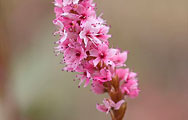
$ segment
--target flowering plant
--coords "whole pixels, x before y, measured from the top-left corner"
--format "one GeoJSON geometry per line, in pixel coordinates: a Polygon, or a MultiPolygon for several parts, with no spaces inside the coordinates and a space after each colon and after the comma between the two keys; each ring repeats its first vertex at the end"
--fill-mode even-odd
{"type": "Polygon", "coordinates": [[[97,5],[93,3],[93,0],[54,0],[55,7],[54,12],[55,10],[56,17],[53,22],[57,26],[58,30],[53,34],[55,35],[60,34],[60,39],[56,42],[57,46],[55,49],[56,55],[62,53],[64,56],[61,62],[65,64],[64,70],[79,73],[76,76],[80,82],[79,83],[79,88],[84,82],[84,87],[88,86],[89,83],[91,83],[91,89],[95,94],[99,94],[108,93],[110,97],[103,100],[103,104],[97,104],[96,107],[99,111],[103,112],[110,113],[112,120],[122,120],[126,110],[127,106],[125,99],[127,96],[132,98],[136,97],[139,93],[138,83],[137,78],[137,74],[128,69],[125,64],[127,57],[128,51],[120,51],[119,49],[109,48],[109,43],[108,39],[112,36],[108,34],[109,27],[103,19],[99,16],[97,17],[95,9],[97,5]]]}

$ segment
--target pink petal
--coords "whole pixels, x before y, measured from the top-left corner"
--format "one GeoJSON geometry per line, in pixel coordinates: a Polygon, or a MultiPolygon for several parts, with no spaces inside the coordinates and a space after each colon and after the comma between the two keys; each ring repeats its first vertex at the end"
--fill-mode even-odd
{"type": "Polygon", "coordinates": [[[79,0],[73,0],[73,4],[78,4],[79,0]]]}
{"type": "Polygon", "coordinates": [[[98,55],[98,50],[94,49],[91,49],[90,52],[90,56],[97,57],[98,55]]]}
{"type": "Polygon", "coordinates": [[[108,56],[109,58],[114,56],[118,51],[117,49],[109,49],[108,54],[108,56]]]}
{"type": "Polygon", "coordinates": [[[101,61],[99,60],[101,59],[97,58],[94,60],[93,61],[94,66],[98,66],[96,65],[101,61]]]}
{"type": "Polygon", "coordinates": [[[81,85],[84,81],[85,80],[81,78],[79,84],[80,87],[81,85]]]}
{"type": "Polygon", "coordinates": [[[92,84],[91,90],[96,94],[100,94],[104,93],[104,87],[102,83],[98,81],[93,81],[92,84]]]}
{"type": "Polygon", "coordinates": [[[61,7],[62,7],[62,0],[55,0],[54,4],[56,5],[54,6],[61,7]]]}
{"type": "Polygon", "coordinates": [[[125,101],[126,100],[120,100],[119,102],[115,104],[114,109],[117,110],[118,110],[125,101]]]}
{"type": "Polygon", "coordinates": [[[89,77],[88,79],[87,77],[84,85],[84,87],[87,87],[90,81],[89,77]]]}
{"type": "Polygon", "coordinates": [[[123,69],[121,68],[116,70],[116,74],[117,74],[119,79],[122,80],[127,80],[127,78],[129,74],[129,69],[127,68],[128,69],[123,69]]]}
{"type": "Polygon", "coordinates": [[[126,62],[128,53],[129,52],[125,51],[124,52],[120,54],[123,59],[123,62],[126,62]]]}
{"type": "Polygon", "coordinates": [[[100,104],[96,104],[97,111],[98,110],[101,112],[107,112],[109,110],[104,106],[106,105],[101,104],[100,106],[100,104]]]}

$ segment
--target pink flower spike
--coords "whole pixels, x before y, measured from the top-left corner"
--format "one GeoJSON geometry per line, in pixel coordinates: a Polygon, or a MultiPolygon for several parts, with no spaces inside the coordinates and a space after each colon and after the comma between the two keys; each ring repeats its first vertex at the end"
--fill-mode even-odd
{"type": "Polygon", "coordinates": [[[128,52],[126,51],[121,52],[121,50],[109,47],[109,40],[108,40],[111,36],[109,33],[110,26],[107,25],[106,20],[103,19],[101,14],[97,17],[96,10],[96,4],[91,0],[53,0],[54,6],[55,18],[52,23],[56,26],[57,30],[55,30],[54,35],[58,35],[59,39],[55,43],[57,46],[53,48],[56,55],[62,54],[62,58],[60,63],[64,65],[63,71],[72,72],[76,72],[77,74],[75,80],[79,80],[78,87],[82,86],[86,87],[91,83],[91,91],[96,94],[100,94],[107,93],[114,100],[105,98],[103,101],[103,104],[97,104],[96,107],[99,111],[104,112],[107,114],[111,111],[114,115],[114,119],[120,119],[120,114],[123,118],[123,114],[121,112],[126,110],[126,107],[121,107],[125,102],[124,98],[127,96],[132,98],[135,97],[139,94],[140,90],[138,86],[137,74],[129,70],[129,68],[125,68],[126,66],[127,56],[128,52]]]}

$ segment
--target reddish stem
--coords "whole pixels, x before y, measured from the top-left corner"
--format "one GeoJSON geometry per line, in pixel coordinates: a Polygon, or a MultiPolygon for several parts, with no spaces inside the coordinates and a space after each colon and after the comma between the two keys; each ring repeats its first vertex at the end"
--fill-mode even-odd
{"type": "MultiPolygon", "coordinates": [[[[108,86],[109,89],[107,91],[112,100],[116,103],[123,99],[124,99],[124,95],[121,91],[119,87],[120,82],[118,78],[118,76],[114,76],[116,77],[112,78],[112,82],[111,80],[110,83],[106,83],[105,86],[108,86]]],[[[127,104],[126,102],[122,104],[119,110],[116,110],[112,109],[111,113],[110,111],[111,117],[111,119],[114,120],[122,120],[125,114],[127,108],[127,104]]]]}

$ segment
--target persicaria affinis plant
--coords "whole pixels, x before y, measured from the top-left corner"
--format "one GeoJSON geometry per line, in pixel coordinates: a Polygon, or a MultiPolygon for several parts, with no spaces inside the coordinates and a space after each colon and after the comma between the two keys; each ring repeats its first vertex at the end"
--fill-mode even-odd
{"type": "Polygon", "coordinates": [[[135,98],[139,93],[137,74],[127,68],[125,63],[127,59],[128,52],[113,48],[109,48],[109,43],[108,39],[112,36],[108,34],[109,30],[109,26],[105,23],[107,22],[100,17],[102,16],[97,16],[95,10],[96,6],[93,2],[93,0],[54,0],[55,7],[54,12],[55,10],[56,17],[53,22],[57,26],[58,30],[53,34],[55,35],[59,34],[60,38],[57,42],[54,42],[58,45],[55,48],[56,55],[63,53],[64,57],[62,58],[62,62],[65,66],[63,70],[79,73],[76,76],[77,80],[79,80],[79,88],[83,83],[85,87],[91,84],[91,89],[95,94],[99,94],[108,93],[109,98],[104,98],[103,104],[97,104],[96,107],[100,112],[110,113],[112,120],[122,120],[126,110],[127,106],[125,99],[127,97],[135,98]]]}

